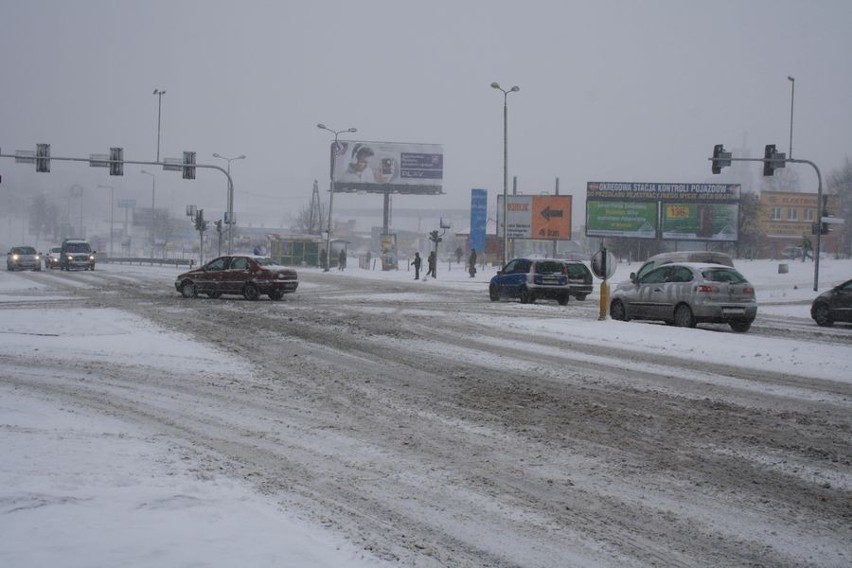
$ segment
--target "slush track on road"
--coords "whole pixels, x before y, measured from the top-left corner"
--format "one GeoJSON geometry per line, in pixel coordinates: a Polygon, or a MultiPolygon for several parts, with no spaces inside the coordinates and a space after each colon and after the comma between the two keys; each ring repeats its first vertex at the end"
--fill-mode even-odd
{"type": "MultiPolygon", "coordinates": [[[[848,382],[810,379],[726,363],[708,364],[672,353],[641,353],[614,345],[595,345],[482,323],[484,315],[585,318],[594,317],[598,306],[591,301],[523,306],[514,302],[489,302],[486,289],[477,292],[395,281],[391,283],[302,270],[300,291],[277,302],[179,297],[170,281],[141,281],[105,270],[98,273],[32,274],[31,279],[54,286],[89,306],[124,309],[247,360],[254,370],[245,376],[165,374],[138,367],[41,359],[37,364],[79,374],[80,380],[31,381],[32,365],[15,369],[13,380],[20,386],[125,417],[155,428],[195,453],[200,476],[213,471],[242,478],[307,518],[337,529],[376,556],[405,566],[538,567],[567,566],[847,566],[852,564],[852,431],[852,390],[848,382]]],[[[789,322],[759,318],[750,334],[784,338],[789,322]]],[[[811,340],[850,345],[848,328],[817,334],[811,340]]]]}

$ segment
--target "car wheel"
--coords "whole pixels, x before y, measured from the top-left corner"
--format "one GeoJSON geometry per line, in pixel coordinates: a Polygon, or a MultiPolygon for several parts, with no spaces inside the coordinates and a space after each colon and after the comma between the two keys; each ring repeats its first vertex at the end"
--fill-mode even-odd
{"type": "Polygon", "coordinates": [[[519,297],[520,303],[527,304],[534,303],[535,299],[533,294],[529,290],[527,287],[523,287],[520,292],[519,297]]]}
{"type": "Polygon", "coordinates": [[[256,285],[252,283],[246,283],[243,289],[243,294],[246,300],[255,301],[259,299],[260,293],[256,285]]]}
{"type": "Polygon", "coordinates": [[[567,305],[569,301],[569,295],[570,294],[566,293],[565,294],[558,296],[557,300],[560,306],[561,305],[567,305]]]}
{"type": "Polygon", "coordinates": [[[585,294],[576,294],[575,297],[577,300],[582,301],[586,299],[587,295],[585,294]]]}
{"type": "Polygon", "coordinates": [[[746,332],[749,330],[752,324],[752,321],[733,321],[728,323],[733,331],[741,333],[746,332]]]}
{"type": "Polygon", "coordinates": [[[692,311],[688,305],[682,304],[675,309],[674,320],[676,326],[681,327],[694,328],[696,324],[692,311]]]}
{"type": "Polygon", "coordinates": [[[610,307],[610,315],[613,320],[622,321],[629,321],[623,302],[620,300],[614,300],[610,307]]]}
{"type": "Polygon", "coordinates": [[[824,303],[819,303],[814,305],[811,311],[812,317],[819,326],[828,327],[832,326],[834,322],[831,317],[829,307],[824,303]]]}
{"type": "Polygon", "coordinates": [[[276,301],[281,300],[284,294],[283,290],[273,290],[268,293],[269,298],[274,301],[276,301]]]}
{"type": "Polygon", "coordinates": [[[492,302],[499,300],[501,296],[499,287],[495,284],[490,284],[489,289],[489,297],[492,302]]]}
{"type": "Polygon", "coordinates": [[[197,288],[195,284],[191,281],[187,281],[182,284],[181,289],[181,293],[184,298],[197,298],[197,288]]]}
{"type": "Polygon", "coordinates": [[[207,296],[212,299],[218,299],[222,294],[223,293],[216,291],[212,292],[207,292],[207,296]]]}

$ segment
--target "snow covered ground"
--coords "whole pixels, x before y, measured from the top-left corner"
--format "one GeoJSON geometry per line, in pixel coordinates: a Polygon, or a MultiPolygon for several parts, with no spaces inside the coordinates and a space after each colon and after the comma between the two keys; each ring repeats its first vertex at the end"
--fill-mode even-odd
{"type": "MultiPolygon", "coordinates": [[[[155,326],[135,316],[108,308],[71,308],[74,318],[59,318],[38,302],[63,299],[46,285],[14,273],[0,272],[0,535],[0,566],[133,567],[191,566],[196,567],[241,566],[263,567],[390,566],[325,528],[300,519],[237,480],[196,470],[192,449],[115,417],[68,407],[45,395],[35,396],[20,384],[20,379],[34,380],[28,369],[13,364],[46,356],[88,361],[94,374],[101,359],[178,373],[217,371],[251,373],[242,360],[155,326]]],[[[745,345],[740,334],[707,331],[678,335],[648,333],[666,327],[591,319],[546,320],[522,317],[505,319],[502,325],[525,326],[536,333],[557,333],[597,344],[613,341],[641,349],[673,350],[701,359],[708,342],[721,343],[730,357],[751,358],[757,367],[775,366],[808,376],[852,379],[852,344],[791,349],[790,342],[757,337],[745,345]]],[[[789,262],[787,274],[778,273],[778,261],[742,261],[736,267],[758,288],[759,313],[808,322],[810,301],[814,296],[812,263],[789,262]]],[[[439,279],[422,282],[424,298],[433,296],[443,286],[484,294],[493,268],[482,270],[473,280],[459,267],[439,266],[439,279]]],[[[821,266],[820,292],[852,276],[852,260],[824,259],[821,266]]],[[[177,268],[100,265],[99,270],[129,273],[170,284],[177,268]]],[[[369,271],[351,268],[333,277],[411,280],[413,275],[405,269],[395,272],[369,271]]],[[[53,366],[51,379],[86,380],[79,372],[65,374],[61,366],[53,366]]],[[[639,266],[619,265],[614,282],[639,266]]],[[[598,303],[597,292],[585,302],[598,303]]],[[[37,365],[32,373],[45,373],[37,365]]]]}

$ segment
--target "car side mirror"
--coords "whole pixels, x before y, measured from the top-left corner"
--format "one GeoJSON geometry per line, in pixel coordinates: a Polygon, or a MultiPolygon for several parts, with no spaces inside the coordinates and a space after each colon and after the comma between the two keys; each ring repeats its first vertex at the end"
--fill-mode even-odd
{"type": "Polygon", "coordinates": [[[638,278],[635,272],[631,272],[629,276],[630,281],[634,282],[632,283],[637,283],[638,278]]]}
{"type": "Polygon", "coordinates": [[[503,271],[502,270],[498,270],[496,274],[497,275],[499,276],[503,274],[503,271]]]}

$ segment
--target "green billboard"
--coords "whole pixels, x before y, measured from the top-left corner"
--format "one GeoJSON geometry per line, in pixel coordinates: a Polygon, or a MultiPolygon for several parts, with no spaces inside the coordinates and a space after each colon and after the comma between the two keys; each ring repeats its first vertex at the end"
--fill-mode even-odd
{"type": "Polygon", "coordinates": [[[586,235],[590,237],[613,237],[656,238],[658,226],[658,203],[645,201],[587,201],[586,235]]]}

